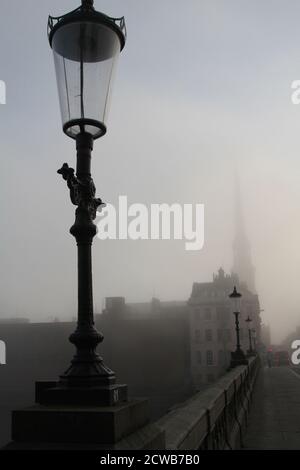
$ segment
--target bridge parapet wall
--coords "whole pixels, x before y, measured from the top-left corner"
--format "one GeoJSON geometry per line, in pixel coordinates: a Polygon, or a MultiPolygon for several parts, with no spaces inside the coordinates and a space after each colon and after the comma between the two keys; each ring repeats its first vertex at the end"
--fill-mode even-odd
{"type": "Polygon", "coordinates": [[[231,370],[210,387],[196,394],[185,402],[174,408],[156,423],[165,432],[166,442],[166,449],[173,450],[203,450],[236,449],[243,447],[243,435],[247,426],[253,391],[260,366],[259,356],[249,359],[249,364],[245,366],[240,366],[231,370]]]}

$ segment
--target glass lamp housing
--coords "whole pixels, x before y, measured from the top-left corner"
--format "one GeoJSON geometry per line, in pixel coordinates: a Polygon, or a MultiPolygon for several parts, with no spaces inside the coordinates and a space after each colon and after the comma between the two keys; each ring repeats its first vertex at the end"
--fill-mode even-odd
{"type": "Polygon", "coordinates": [[[230,301],[231,299],[233,309],[233,313],[240,313],[240,308],[241,298],[242,296],[237,290],[235,285],[233,292],[229,295],[230,301]]]}
{"type": "Polygon", "coordinates": [[[89,133],[95,140],[106,133],[106,122],[109,109],[112,85],[115,69],[120,53],[126,43],[126,30],[124,18],[114,19],[96,11],[92,8],[87,10],[82,7],[62,17],[57,18],[49,17],[48,27],[49,31],[49,41],[53,50],[59,98],[64,132],[70,137],[75,139],[79,133],[89,133]]]}

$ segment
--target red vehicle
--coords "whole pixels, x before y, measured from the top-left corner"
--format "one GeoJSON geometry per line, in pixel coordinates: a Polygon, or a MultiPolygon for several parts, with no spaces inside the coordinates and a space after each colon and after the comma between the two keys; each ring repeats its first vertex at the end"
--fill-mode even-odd
{"type": "Polygon", "coordinates": [[[289,366],[290,364],[290,359],[288,351],[276,351],[274,354],[274,365],[277,366],[289,366]]]}

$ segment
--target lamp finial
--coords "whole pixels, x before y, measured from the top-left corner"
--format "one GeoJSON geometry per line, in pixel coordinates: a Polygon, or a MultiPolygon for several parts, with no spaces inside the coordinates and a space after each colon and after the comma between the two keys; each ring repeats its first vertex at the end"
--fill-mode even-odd
{"type": "Polygon", "coordinates": [[[85,9],[89,10],[94,8],[94,0],[82,0],[82,7],[85,9]]]}

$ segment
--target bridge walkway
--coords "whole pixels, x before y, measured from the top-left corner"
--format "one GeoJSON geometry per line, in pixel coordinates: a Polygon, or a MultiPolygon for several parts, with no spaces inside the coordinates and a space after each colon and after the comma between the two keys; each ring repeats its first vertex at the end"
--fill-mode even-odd
{"type": "Polygon", "coordinates": [[[294,370],[289,367],[264,367],[259,374],[253,396],[253,402],[250,413],[248,427],[244,439],[244,448],[253,450],[300,449],[300,375],[294,370]]]}

